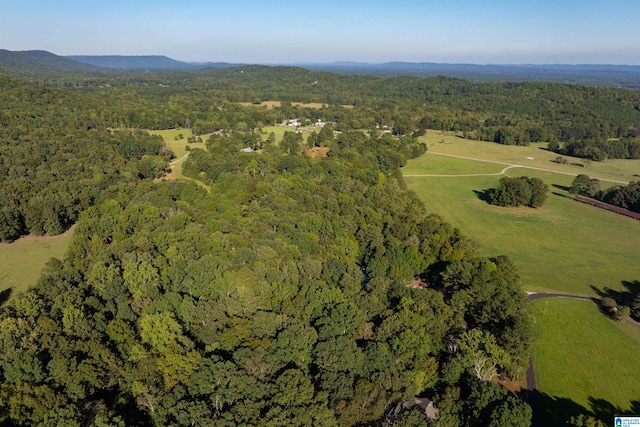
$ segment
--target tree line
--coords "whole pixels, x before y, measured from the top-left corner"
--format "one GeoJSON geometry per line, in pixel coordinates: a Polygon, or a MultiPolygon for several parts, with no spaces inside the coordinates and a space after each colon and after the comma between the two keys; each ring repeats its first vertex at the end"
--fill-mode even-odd
{"type": "Polygon", "coordinates": [[[632,182],[625,186],[616,185],[601,191],[599,180],[580,173],[573,181],[569,191],[572,194],[585,196],[638,213],[640,213],[640,181],[632,182]]]}

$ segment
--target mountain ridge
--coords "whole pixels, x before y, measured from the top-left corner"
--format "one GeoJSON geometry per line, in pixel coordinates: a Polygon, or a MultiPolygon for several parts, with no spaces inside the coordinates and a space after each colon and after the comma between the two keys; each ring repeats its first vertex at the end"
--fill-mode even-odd
{"type": "MultiPolygon", "coordinates": [[[[268,66],[286,66],[299,67],[311,71],[323,71],[341,74],[386,77],[404,76],[421,77],[443,76],[468,80],[472,82],[522,82],[529,81],[554,82],[627,88],[640,90],[640,65],[600,64],[463,64],[395,61],[380,63],[345,61],[334,62],[306,62],[261,64],[268,66]]],[[[146,72],[197,71],[244,66],[248,64],[221,62],[187,62],[179,61],[163,55],[79,55],[59,56],[43,50],[23,51],[0,50],[0,74],[31,78],[45,78],[67,73],[94,75],[107,75],[124,72],[146,72]]]]}

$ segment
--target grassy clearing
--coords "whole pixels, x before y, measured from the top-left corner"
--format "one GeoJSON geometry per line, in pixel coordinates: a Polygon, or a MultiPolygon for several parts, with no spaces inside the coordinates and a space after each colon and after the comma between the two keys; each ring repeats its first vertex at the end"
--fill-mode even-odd
{"type": "MultiPolygon", "coordinates": [[[[499,177],[461,177],[441,178],[405,177],[407,184],[424,201],[428,211],[439,214],[480,244],[484,254],[490,256],[506,254],[517,264],[526,289],[534,291],[554,291],[592,295],[596,294],[590,286],[623,290],[622,281],[640,277],[640,265],[638,251],[640,244],[640,222],[573,201],[563,196],[551,195],[543,207],[538,209],[522,208],[506,208],[493,206],[480,199],[476,193],[496,186],[499,177]]],[[[540,173],[527,175],[537,176],[549,183],[549,178],[540,173]]]]}
{"type": "Polygon", "coordinates": [[[295,129],[283,126],[266,126],[262,128],[261,134],[264,141],[269,137],[270,133],[274,133],[276,143],[279,143],[282,139],[286,131],[295,131],[295,129]]]}
{"type": "MultiPolygon", "coordinates": [[[[505,208],[490,205],[481,199],[483,192],[497,185],[500,176],[456,177],[404,177],[407,184],[424,202],[428,211],[438,214],[479,243],[484,254],[488,256],[506,254],[517,264],[526,289],[533,291],[553,291],[591,295],[596,295],[591,287],[623,290],[622,281],[640,279],[640,221],[635,220],[570,200],[564,189],[573,181],[571,176],[520,168],[511,168],[505,173],[509,176],[521,176],[538,177],[550,185],[552,193],[543,207],[537,209],[523,208],[505,208]]],[[[458,172],[464,172],[464,161],[469,165],[467,172],[474,173],[486,168],[488,164],[427,154],[409,162],[403,173],[427,170],[431,174],[458,172]],[[430,165],[426,170],[421,164],[430,165]]],[[[498,170],[502,165],[495,165],[498,170]]]]}
{"type": "MultiPolygon", "coordinates": [[[[534,143],[529,146],[506,146],[495,143],[463,139],[457,136],[436,131],[429,131],[420,139],[428,145],[431,152],[457,155],[475,158],[542,168],[562,172],[574,174],[586,174],[599,178],[623,181],[635,181],[640,179],[632,175],[640,173],[640,160],[622,160],[616,159],[603,162],[592,162],[588,168],[572,165],[565,165],[552,162],[559,155],[545,150],[547,143],[534,143]]],[[[570,162],[581,163],[582,159],[566,157],[570,162]]]]}
{"type": "Polygon", "coordinates": [[[209,138],[210,134],[200,135],[204,142],[187,143],[187,139],[193,135],[192,130],[190,129],[171,129],[169,130],[149,130],[148,133],[155,135],[160,135],[168,146],[169,146],[176,156],[177,160],[182,157],[188,152],[184,149],[187,145],[192,148],[201,148],[205,149],[205,141],[209,138]],[[175,139],[179,134],[183,135],[184,139],[175,139]]]}
{"type": "Polygon", "coordinates": [[[36,283],[45,264],[52,257],[62,259],[71,241],[73,234],[73,228],[58,236],[26,236],[10,244],[0,244],[0,279],[0,292],[10,289],[12,297],[36,283]]]}
{"type": "Polygon", "coordinates": [[[200,135],[204,142],[187,143],[187,139],[193,135],[191,129],[173,129],[169,130],[148,130],[149,134],[160,135],[177,157],[171,161],[172,172],[164,179],[186,181],[192,181],[210,191],[210,187],[203,183],[183,175],[182,170],[182,164],[187,157],[189,153],[185,148],[187,145],[191,148],[197,148],[206,149],[205,141],[209,138],[210,134],[200,135]],[[176,139],[180,134],[183,134],[184,139],[176,139]]]}
{"type": "MultiPolygon", "coordinates": [[[[593,302],[561,299],[544,299],[533,302],[533,310],[536,320],[536,326],[539,336],[534,349],[534,354],[538,386],[541,392],[556,398],[567,398],[602,417],[610,419],[615,415],[606,409],[612,405],[624,411],[630,409],[631,403],[640,396],[640,358],[637,357],[640,352],[640,342],[629,338],[615,323],[603,316],[593,302]],[[601,399],[611,405],[593,404],[601,399]]],[[[567,417],[557,421],[566,421],[567,417]]]]}
{"type": "Polygon", "coordinates": [[[422,175],[447,175],[470,174],[492,174],[499,173],[506,165],[495,164],[484,162],[477,162],[450,157],[428,155],[424,155],[419,158],[411,160],[402,170],[404,175],[409,175],[413,174],[422,175]]]}
{"type": "MultiPolygon", "coordinates": [[[[266,140],[273,131],[275,137],[276,145],[281,141],[283,137],[285,132],[295,132],[296,128],[285,126],[266,126],[262,128],[261,133],[263,139],[266,140]]],[[[305,141],[309,134],[314,131],[319,133],[319,129],[314,127],[300,127],[296,129],[301,131],[303,135],[305,141]]]]}

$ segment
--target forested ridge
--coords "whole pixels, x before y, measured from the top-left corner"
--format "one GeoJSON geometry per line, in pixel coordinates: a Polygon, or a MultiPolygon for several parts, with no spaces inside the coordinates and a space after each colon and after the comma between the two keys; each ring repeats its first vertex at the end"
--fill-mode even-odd
{"type": "Polygon", "coordinates": [[[89,104],[89,100],[75,94],[23,83],[16,80],[0,77],[0,86],[3,95],[0,102],[0,241],[12,241],[24,234],[59,234],[77,220],[78,214],[98,200],[107,188],[116,184],[165,175],[169,152],[163,151],[163,139],[143,133],[127,131],[111,132],[106,127],[92,128],[87,123],[97,107],[89,104]]]}
{"type": "Polygon", "coordinates": [[[638,127],[639,95],[632,91],[548,84],[477,85],[454,79],[376,78],[314,73],[294,68],[241,67],[215,71],[74,78],[62,76],[56,89],[0,76],[0,198],[0,237],[7,242],[27,233],[56,234],[79,221],[66,258],[50,260],[38,284],[0,309],[0,419],[7,425],[348,425],[529,426],[532,417],[530,405],[494,381],[496,375],[521,378],[533,338],[528,304],[513,264],[505,257],[486,259],[465,235],[434,216],[405,187],[398,168],[427,149],[416,137],[432,127],[470,134],[528,135],[529,140],[548,139],[581,123],[602,135],[633,138],[638,127]],[[206,150],[192,149],[182,173],[209,186],[210,192],[192,183],[153,181],[167,172],[171,153],[159,138],[135,129],[167,129],[188,126],[196,136],[219,131],[208,139],[206,150]],[[279,142],[261,128],[295,118],[308,125],[323,120],[327,125],[305,139],[288,131],[279,142]],[[433,398],[439,411],[436,420],[428,420],[412,405],[415,395],[433,398]],[[271,109],[238,105],[237,101],[255,102],[266,99],[283,99],[282,105],[271,109]],[[322,108],[294,106],[288,100],[326,103],[322,108]],[[327,156],[306,156],[315,147],[326,149],[327,156]]]}

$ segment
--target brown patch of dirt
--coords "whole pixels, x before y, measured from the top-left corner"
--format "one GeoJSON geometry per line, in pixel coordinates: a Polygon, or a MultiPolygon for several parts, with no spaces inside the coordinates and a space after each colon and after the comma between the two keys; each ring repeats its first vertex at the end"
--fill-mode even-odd
{"type": "Polygon", "coordinates": [[[505,376],[500,377],[496,376],[495,376],[493,380],[499,384],[503,386],[513,393],[518,393],[521,391],[522,387],[519,381],[514,381],[509,378],[505,376]]]}
{"type": "Polygon", "coordinates": [[[425,281],[419,276],[414,276],[414,278],[411,286],[414,288],[426,288],[428,287],[428,283],[425,281]]]}
{"type": "Polygon", "coordinates": [[[328,152],[329,152],[329,148],[327,147],[314,147],[314,148],[307,150],[306,154],[308,157],[312,157],[316,158],[317,157],[326,157],[328,152]]]}

